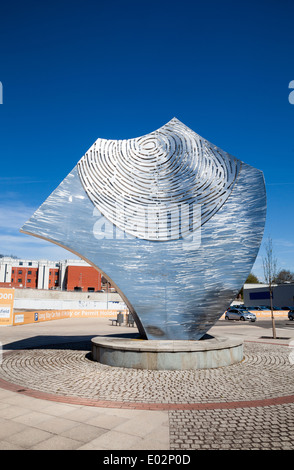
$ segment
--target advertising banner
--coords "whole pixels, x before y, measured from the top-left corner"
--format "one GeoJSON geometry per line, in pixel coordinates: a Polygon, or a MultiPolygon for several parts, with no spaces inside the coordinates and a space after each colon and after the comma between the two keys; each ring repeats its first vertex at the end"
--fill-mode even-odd
{"type": "Polygon", "coordinates": [[[0,326],[3,325],[11,325],[13,321],[13,316],[14,294],[14,289],[12,288],[0,288],[0,326]]]}
{"type": "Polygon", "coordinates": [[[62,319],[67,318],[116,318],[117,314],[121,311],[125,314],[125,310],[100,310],[96,309],[96,310],[81,309],[79,310],[75,309],[67,310],[39,310],[29,311],[15,312],[13,324],[16,325],[23,324],[36,323],[46,321],[62,319]]]}

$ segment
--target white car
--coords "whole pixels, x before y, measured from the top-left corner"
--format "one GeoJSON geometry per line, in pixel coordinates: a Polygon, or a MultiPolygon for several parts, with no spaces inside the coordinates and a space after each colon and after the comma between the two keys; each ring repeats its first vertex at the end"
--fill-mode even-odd
{"type": "Polygon", "coordinates": [[[243,321],[247,320],[253,322],[257,321],[256,320],[256,315],[253,313],[244,309],[230,308],[226,312],[225,316],[225,320],[239,320],[243,321]]]}

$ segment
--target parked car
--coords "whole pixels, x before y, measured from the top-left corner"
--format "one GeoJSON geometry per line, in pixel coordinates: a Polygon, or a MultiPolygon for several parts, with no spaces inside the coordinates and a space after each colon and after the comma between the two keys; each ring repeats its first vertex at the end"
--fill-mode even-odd
{"type": "Polygon", "coordinates": [[[267,310],[269,309],[265,306],[254,306],[252,307],[251,308],[251,309],[257,311],[267,310]]]}
{"type": "MultiPolygon", "coordinates": [[[[247,307],[243,305],[237,305],[230,307],[226,310],[229,311],[233,309],[242,310],[248,311],[252,308],[251,307],[247,307]]],[[[254,309],[253,307],[252,309],[254,309]]]]}
{"type": "Polygon", "coordinates": [[[294,309],[290,309],[292,310],[289,310],[288,315],[289,320],[293,321],[294,319],[294,309]]]}
{"type": "Polygon", "coordinates": [[[256,320],[256,315],[253,313],[244,309],[239,309],[229,308],[225,314],[225,320],[239,320],[243,321],[248,320],[252,322],[255,322],[256,320]]]}
{"type": "MultiPolygon", "coordinates": [[[[282,308],[281,307],[273,306],[273,310],[276,311],[280,311],[282,308]]],[[[271,306],[267,306],[267,310],[271,310],[271,306]]]]}

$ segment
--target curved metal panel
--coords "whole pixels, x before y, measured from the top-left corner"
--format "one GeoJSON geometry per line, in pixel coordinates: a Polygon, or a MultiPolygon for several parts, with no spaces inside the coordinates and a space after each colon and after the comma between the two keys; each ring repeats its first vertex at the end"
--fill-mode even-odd
{"type": "Polygon", "coordinates": [[[179,205],[189,210],[197,204],[201,205],[201,212],[194,222],[193,230],[204,224],[220,209],[231,193],[240,169],[240,162],[236,159],[214,146],[174,118],[160,129],[142,137],[128,140],[112,140],[98,139],[77,164],[79,175],[85,191],[93,203],[105,217],[118,227],[127,233],[146,240],[165,241],[187,236],[191,230],[189,218],[184,216],[179,220],[179,205]]]}
{"type": "Polygon", "coordinates": [[[125,141],[97,141],[69,174],[22,228],[23,232],[49,240],[77,254],[101,271],[117,288],[133,314],[140,331],[150,339],[200,339],[220,317],[242,287],[256,258],[263,235],[266,213],[265,185],[262,172],[238,160],[204,140],[177,120],[173,120],[149,136],[125,141]]]}

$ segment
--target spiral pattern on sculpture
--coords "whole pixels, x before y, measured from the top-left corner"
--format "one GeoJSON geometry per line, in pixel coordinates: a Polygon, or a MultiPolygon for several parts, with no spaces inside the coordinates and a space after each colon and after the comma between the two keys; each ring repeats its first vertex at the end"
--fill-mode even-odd
{"type": "Polygon", "coordinates": [[[165,241],[187,236],[210,219],[221,207],[230,195],[240,169],[241,162],[228,154],[215,147],[175,118],[156,131],[141,137],[125,140],[114,140],[98,139],[81,159],[78,164],[79,177],[89,198],[102,214],[116,226],[128,234],[148,240],[165,241]],[[195,207],[201,207],[201,211],[194,211],[195,207]]]}

